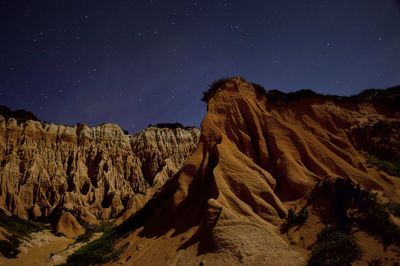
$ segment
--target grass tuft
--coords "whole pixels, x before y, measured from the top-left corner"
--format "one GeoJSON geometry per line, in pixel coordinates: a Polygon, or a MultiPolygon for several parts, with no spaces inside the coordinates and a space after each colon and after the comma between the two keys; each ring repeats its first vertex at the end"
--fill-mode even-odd
{"type": "MultiPolygon", "coordinates": [[[[113,231],[110,223],[103,223],[98,230],[104,232],[103,236],[96,240],[87,244],[79,249],[74,253],[67,258],[66,265],[76,266],[81,265],[97,265],[102,264],[117,259],[122,250],[114,250],[114,244],[118,237],[113,231]]],[[[87,237],[82,238],[87,240],[87,237]]]]}
{"type": "Polygon", "coordinates": [[[390,162],[383,160],[382,160],[375,156],[371,155],[369,155],[367,159],[367,163],[374,165],[379,169],[384,171],[390,175],[395,176],[399,176],[400,178],[400,162],[390,162]]]}

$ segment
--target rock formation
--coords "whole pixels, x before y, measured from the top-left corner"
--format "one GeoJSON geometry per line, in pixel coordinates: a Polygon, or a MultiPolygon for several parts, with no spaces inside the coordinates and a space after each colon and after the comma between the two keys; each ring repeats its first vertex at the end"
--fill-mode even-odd
{"type": "Polygon", "coordinates": [[[74,238],[84,233],[85,233],[85,229],[81,226],[77,220],[71,213],[67,211],[63,211],[59,217],[57,222],[54,226],[53,232],[57,234],[61,234],[69,238],[74,238]]]}
{"type": "MultiPolygon", "coordinates": [[[[0,139],[0,210],[23,217],[57,216],[56,230],[73,237],[83,232],[74,216],[93,224],[118,217],[114,231],[106,234],[99,241],[80,251],[66,263],[80,266],[83,256],[86,263],[103,263],[110,260],[109,265],[303,265],[320,240],[319,233],[326,229],[325,236],[330,234],[340,241],[327,243],[329,248],[337,244],[346,251],[339,254],[352,256],[358,241],[364,255],[359,265],[365,265],[383,257],[387,263],[399,260],[400,249],[399,206],[394,203],[400,201],[400,178],[385,169],[371,165],[369,157],[374,155],[382,165],[396,168],[400,159],[400,89],[368,90],[356,96],[346,97],[320,95],[308,90],[289,93],[266,91],[259,85],[248,82],[239,77],[217,81],[205,94],[203,100],[207,102],[207,113],[201,124],[201,136],[197,129],[174,124],[151,125],[147,129],[129,137],[116,125],[106,124],[91,128],[84,125],[72,127],[43,123],[25,112],[15,113],[0,107],[0,139]],[[108,250],[114,244],[115,250],[108,250]]],[[[313,265],[324,265],[315,255],[313,265]]],[[[334,265],[351,265],[347,262],[334,265]]]]}
{"type": "Polygon", "coordinates": [[[14,214],[23,218],[49,216],[56,207],[72,210],[84,219],[90,222],[118,217],[127,210],[133,212],[144,204],[154,191],[177,172],[197,146],[200,131],[195,128],[175,128],[175,129],[152,127],[132,136],[126,135],[120,127],[114,124],[105,124],[91,128],[82,124],[71,126],[48,124],[35,119],[24,112],[15,113],[6,110],[0,114],[0,208],[10,214],[14,214]],[[22,119],[19,113],[23,113],[22,119]]]}
{"type": "Polygon", "coordinates": [[[142,167],[143,175],[149,185],[159,187],[161,186],[182,167],[189,155],[193,153],[199,140],[200,133],[198,129],[189,127],[185,128],[179,126],[174,128],[162,127],[156,125],[150,127],[131,138],[131,143],[132,151],[139,157],[142,167]]]}
{"type": "MultiPolygon", "coordinates": [[[[399,124],[400,118],[399,110],[388,110],[389,106],[376,101],[376,97],[347,98],[318,95],[307,91],[291,94],[285,94],[272,91],[267,93],[258,85],[249,83],[239,77],[216,83],[205,96],[208,106],[207,113],[202,122],[200,142],[197,151],[189,158],[177,177],[167,183],[164,188],[143,210],[119,227],[122,233],[131,232],[127,238],[119,241],[118,246],[126,247],[118,262],[131,265],[155,265],[159,264],[180,265],[303,265],[307,252],[306,247],[294,249],[285,242],[286,237],[281,234],[280,227],[287,216],[288,208],[302,205],[319,181],[333,179],[338,176],[368,189],[379,191],[386,198],[400,200],[400,180],[368,165],[363,148],[367,147],[369,133],[363,136],[357,133],[357,129],[373,121],[391,121],[399,124]]],[[[399,139],[391,138],[393,151],[398,155],[399,139]]],[[[318,215],[312,218],[322,225],[318,215]]]]}

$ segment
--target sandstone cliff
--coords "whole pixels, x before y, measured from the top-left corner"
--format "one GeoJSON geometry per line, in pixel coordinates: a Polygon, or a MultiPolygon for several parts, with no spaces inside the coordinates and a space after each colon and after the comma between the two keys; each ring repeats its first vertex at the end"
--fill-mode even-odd
{"type": "Polygon", "coordinates": [[[57,222],[54,226],[54,227],[53,231],[57,234],[61,234],[69,238],[74,238],[84,233],[85,229],[81,226],[77,220],[71,213],[63,211],[60,216],[57,222]]]}
{"type": "MultiPolygon", "coordinates": [[[[280,227],[287,216],[289,207],[298,207],[302,205],[320,180],[334,180],[338,176],[369,190],[375,190],[388,199],[400,200],[400,180],[368,165],[364,150],[374,150],[367,147],[382,147],[371,143],[382,143],[382,141],[368,141],[369,134],[364,135],[357,133],[359,128],[381,122],[399,124],[400,116],[398,110],[393,110],[373,98],[356,98],[326,97],[304,91],[296,94],[266,93],[263,89],[240,78],[234,78],[217,83],[205,97],[208,104],[207,113],[202,123],[200,142],[197,150],[189,159],[176,178],[167,183],[164,189],[143,210],[120,227],[121,232],[130,232],[130,236],[118,242],[117,247],[126,247],[120,258],[121,263],[132,265],[155,265],[159,264],[178,265],[302,265],[307,256],[309,246],[290,246],[285,242],[286,236],[281,234],[280,227]]],[[[315,236],[323,223],[319,212],[313,210],[309,225],[315,232],[308,236],[308,244],[315,242],[315,236]]],[[[398,155],[399,139],[391,138],[393,153],[398,155]]]]}
{"type": "Polygon", "coordinates": [[[173,129],[152,127],[132,136],[126,135],[121,128],[114,124],[105,124],[91,128],[85,125],[70,126],[47,124],[24,114],[23,119],[13,113],[1,112],[0,121],[0,208],[10,214],[14,214],[24,218],[35,218],[43,216],[49,216],[56,207],[72,210],[87,221],[105,220],[119,216],[129,209],[132,213],[144,204],[156,189],[176,173],[195,149],[199,138],[199,130],[195,128],[177,128],[173,129]]]}

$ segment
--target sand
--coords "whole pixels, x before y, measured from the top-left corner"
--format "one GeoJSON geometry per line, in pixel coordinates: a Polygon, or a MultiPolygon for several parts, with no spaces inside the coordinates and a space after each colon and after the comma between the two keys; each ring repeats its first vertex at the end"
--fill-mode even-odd
{"type": "MultiPolygon", "coordinates": [[[[39,232],[32,233],[29,239],[22,242],[19,248],[21,252],[15,259],[7,259],[3,257],[0,257],[0,265],[5,266],[52,266],[61,264],[66,262],[66,258],[86,243],[74,243],[76,240],[68,238],[56,236],[48,230],[39,232]]],[[[90,242],[100,237],[103,233],[95,233],[91,239],[90,242]]]]}

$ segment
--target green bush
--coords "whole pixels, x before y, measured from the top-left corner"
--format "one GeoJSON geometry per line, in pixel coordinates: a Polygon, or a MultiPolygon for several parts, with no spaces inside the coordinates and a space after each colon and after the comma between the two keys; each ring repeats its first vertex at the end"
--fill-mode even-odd
{"type": "Polygon", "coordinates": [[[79,223],[85,228],[85,233],[78,236],[75,242],[88,242],[92,237],[94,233],[101,232],[108,232],[111,230],[112,224],[113,223],[108,222],[104,222],[99,226],[90,224],[80,219],[79,223]]]}
{"type": "Polygon", "coordinates": [[[399,246],[400,244],[400,228],[396,225],[390,220],[390,216],[386,208],[382,205],[378,203],[375,203],[368,208],[365,212],[361,212],[357,218],[356,216],[356,220],[361,229],[373,236],[380,239],[384,245],[388,246],[392,244],[399,246]]]}
{"type": "Polygon", "coordinates": [[[90,243],[80,248],[76,252],[69,256],[67,260],[66,265],[83,265],[102,264],[107,262],[117,257],[118,253],[114,251],[113,247],[114,241],[105,237],[101,237],[101,238],[90,243]]]}
{"type": "Polygon", "coordinates": [[[76,238],[75,243],[81,242],[85,242],[84,243],[89,241],[92,237],[95,232],[95,230],[91,230],[85,229],[85,233],[80,235],[76,238]]]}
{"type": "Polygon", "coordinates": [[[282,230],[287,232],[289,229],[295,226],[300,226],[304,224],[308,217],[308,213],[307,209],[302,209],[297,215],[293,209],[289,209],[288,212],[288,214],[285,222],[282,226],[282,230]]]}
{"type": "Polygon", "coordinates": [[[367,159],[367,163],[374,165],[379,169],[384,171],[389,174],[393,176],[400,176],[400,162],[390,162],[383,160],[380,159],[375,156],[371,155],[369,155],[367,159]]]}
{"type": "Polygon", "coordinates": [[[29,220],[22,219],[15,215],[9,216],[1,212],[0,217],[0,226],[4,228],[10,232],[18,236],[27,236],[31,233],[43,230],[47,228],[46,226],[40,223],[31,221],[29,220]]]}
{"type": "Polygon", "coordinates": [[[227,78],[222,78],[220,79],[219,79],[210,84],[209,88],[207,91],[203,92],[203,97],[200,99],[203,101],[207,103],[208,103],[209,100],[215,95],[219,88],[222,88],[229,79],[227,78]]]}
{"type": "Polygon", "coordinates": [[[332,204],[336,215],[336,227],[344,231],[350,231],[353,223],[357,224],[359,228],[371,235],[381,240],[384,245],[388,246],[392,244],[400,246],[400,228],[391,221],[389,213],[390,207],[394,213],[399,210],[397,205],[380,204],[375,194],[368,190],[362,189],[358,186],[354,185],[350,180],[342,179],[338,179],[335,183],[335,190],[332,204]],[[352,210],[352,216],[348,216],[348,210],[352,210]]]}
{"type": "Polygon", "coordinates": [[[92,265],[103,264],[117,258],[121,250],[114,250],[114,244],[117,239],[117,235],[112,233],[112,227],[110,223],[104,223],[99,227],[98,231],[103,231],[104,233],[102,237],[94,241],[87,244],[79,249],[74,253],[67,258],[66,265],[92,265]]]}
{"type": "Polygon", "coordinates": [[[350,265],[361,258],[362,252],[360,247],[355,238],[350,234],[342,232],[333,227],[328,226],[321,231],[315,244],[312,249],[310,258],[307,265],[312,266],[318,266],[322,265],[331,266],[343,266],[350,265]]]}
{"type": "Polygon", "coordinates": [[[389,212],[398,217],[400,217],[400,204],[398,203],[390,202],[385,205],[386,207],[389,211],[389,212]]]}

